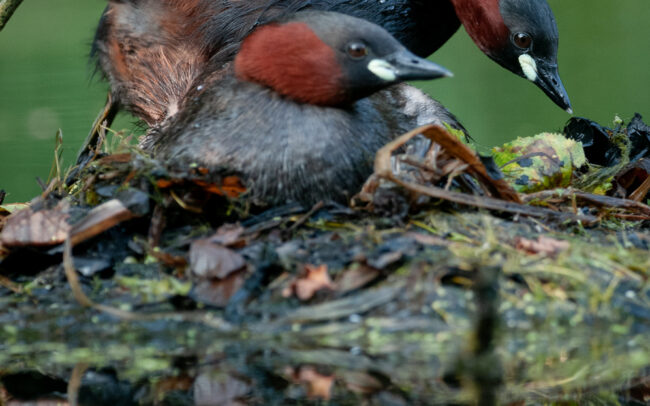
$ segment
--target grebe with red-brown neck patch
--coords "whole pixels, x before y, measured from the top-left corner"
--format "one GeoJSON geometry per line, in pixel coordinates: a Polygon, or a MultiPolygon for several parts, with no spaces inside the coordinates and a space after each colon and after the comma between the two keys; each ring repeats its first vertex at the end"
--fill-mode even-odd
{"type": "Polygon", "coordinates": [[[110,82],[114,99],[150,124],[157,123],[176,112],[187,91],[205,79],[199,76],[210,75],[233,59],[241,41],[252,29],[281,15],[309,8],[339,12],[363,18],[382,26],[409,49],[419,56],[428,56],[448,40],[462,23],[476,44],[491,58],[509,70],[532,81],[563,109],[570,110],[570,102],[557,72],[557,30],[553,16],[545,0],[393,0],[371,1],[307,0],[251,0],[245,1],[199,0],[111,0],[100,22],[93,46],[93,52],[110,82]]]}
{"type": "MultiPolygon", "coordinates": [[[[158,159],[177,169],[197,165],[213,169],[225,167],[241,174],[255,203],[273,205],[294,201],[309,204],[322,200],[345,202],[356,192],[371,173],[376,151],[395,137],[419,125],[422,114],[398,95],[406,91],[399,82],[412,79],[430,79],[449,75],[448,71],[409,52],[382,28],[363,20],[337,13],[313,11],[299,13],[259,28],[244,40],[232,74],[220,75],[198,87],[177,115],[163,125],[144,145],[158,159]],[[293,41],[291,48],[279,47],[269,53],[254,51],[266,45],[266,37],[280,42],[293,41]],[[337,78],[331,81],[328,73],[337,78]]],[[[420,93],[413,93],[425,97],[419,105],[427,107],[427,121],[448,124],[456,128],[462,128],[446,110],[420,93]]]]}
{"type": "Polygon", "coordinates": [[[500,9],[499,4],[500,0],[450,0],[454,7],[459,20],[463,22],[463,25],[468,34],[482,51],[487,54],[492,53],[497,53],[505,46],[509,36],[509,30],[504,21],[500,9]]]}
{"type": "Polygon", "coordinates": [[[559,106],[572,114],[571,102],[559,76],[557,58],[559,36],[554,16],[546,0],[450,0],[454,5],[457,14],[469,35],[484,53],[504,67],[536,84],[559,106]]]}

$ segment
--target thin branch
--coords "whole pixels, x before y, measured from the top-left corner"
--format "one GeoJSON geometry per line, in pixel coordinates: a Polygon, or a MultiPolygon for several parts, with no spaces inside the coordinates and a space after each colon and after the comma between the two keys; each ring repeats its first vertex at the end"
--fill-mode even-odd
{"type": "Polygon", "coordinates": [[[23,0],[0,0],[0,32],[2,30],[17,8],[21,4],[23,0]]]}
{"type": "Polygon", "coordinates": [[[491,210],[537,217],[554,217],[563,220],[580,221],[586,224],[592,224],[599,220],[595,216],[561,212],[545,208],[522,204],[519,196],[508,184],[501,180],[495,181],[488,175],[485,168],[476,157],[472,156],[473,152],[464,146],[458,147],[453,135],[448,135],[443,128],[435,125],[428,125],[416,129],[401,136],[387,144],[377,152],[374,165],[375,175],[388,180],[406,189],[419,194],[460,204],[491,210]],[[432,186],[422,185],[401,179],[393,173],[391,163],[391,154],[397,149],[419,134],[420,134],[441,145],[448,153],[460,151],[460,155],[453,157],[467,163],[473,170],[471,174],[485,184],[492,183],[495,194],[501,193],[501,198],[486,196],[479,196],[452,191],[432,186]]]}

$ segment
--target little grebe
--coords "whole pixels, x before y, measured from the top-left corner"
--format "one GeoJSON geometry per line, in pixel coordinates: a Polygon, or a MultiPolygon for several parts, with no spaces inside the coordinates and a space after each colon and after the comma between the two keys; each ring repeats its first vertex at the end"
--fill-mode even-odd
{"type": "Polygon", "coordinates": [[[504,67],[536,84],[559,106],[570,112],[570,102],[558,74],[557,61],[558,33],[553,14],[545,0],[393,0],[371,1],[300,0],[110,0],[98,27],[93,45],[93,53],[110,82],[113,99],[151,126],[176,113],[187,91],[203,79],[198,77],[205,71],[213,72],[232,60],[242,40],[252,29],[279,16],[308,8],[340,12],[368,20],[382,26],[414,53],[423,57],[431,54],[449,39],[462,23],[471,37],[483,52],[504,67]]]}
{"type": "Polygon", "coordinates": [[[259,27],[245,39],[229,73],[218,72],[193,90],[180,111],[152,134],[144,145],[154,156],[172,167],[185,168],[196,165],[212,169],[225,167],[241,173],[255,203],[275,205],[293,201],[309,204],[322,200],[347,201],[371,174],[376,151],[395,137],[421,124],[421,120],[460,126],[444,108],[414,88],[406,85],[394,85],[404,80],[436,78],[449,75],[448,71],[411,53],[382,28],[367,21],[338,13],[307,11],[259,27]]]}

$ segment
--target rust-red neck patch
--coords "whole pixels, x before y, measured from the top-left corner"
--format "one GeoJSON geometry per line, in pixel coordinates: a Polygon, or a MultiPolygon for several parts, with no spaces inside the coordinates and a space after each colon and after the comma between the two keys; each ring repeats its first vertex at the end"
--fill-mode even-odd
{"type": "Polygon", "coordinates": [[[462,23],[470,36],[483,52],[487,54],[491,54],[505,46],[508,40],[509,34],[509,29],[505,24],[500,11],[499,0],[451,0],[454,6],[459,19],[462,23]]]}
{"type": "Polygon", "coordinates": [[[334,50],[317,36],[306,23],[293,22],[285,24],[271,24],[259,28],[245,39],[235,60],[235,75],[241,80],[254,82],[268,87],[283,95],[300,102],[321,105],[337,105],[344,101],[345,95],[343,87],[343,73],[334,50]]]}

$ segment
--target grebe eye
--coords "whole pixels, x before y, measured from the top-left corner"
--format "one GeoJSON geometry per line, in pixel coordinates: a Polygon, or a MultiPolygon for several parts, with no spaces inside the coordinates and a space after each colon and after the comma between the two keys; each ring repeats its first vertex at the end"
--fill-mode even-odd
{"type": "Polygon", "coordinates": [[[516,46],[523,49],[529,49],[532,43],[532,38],[529,34],[525,33],[516,33],[513,38],[514,42],[516,46]]]}
{"type": "Polygon", "coordinates": [[[358,42],[352,42],[354,43],[350,43],[347,47],[347,52],[352,58],[356,59],[360,59],[364,57],[368,54],[368,50],[365,44],[358,42]]]}

